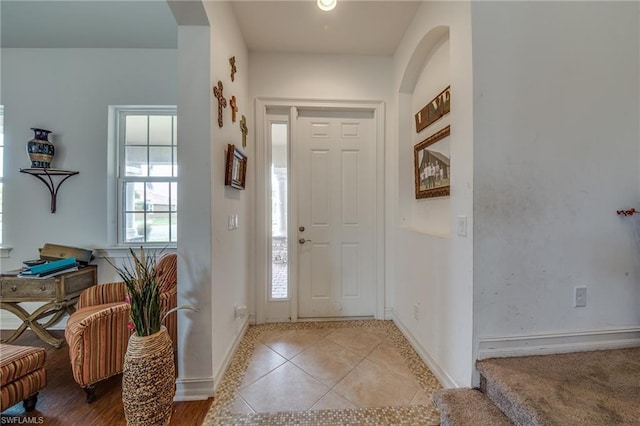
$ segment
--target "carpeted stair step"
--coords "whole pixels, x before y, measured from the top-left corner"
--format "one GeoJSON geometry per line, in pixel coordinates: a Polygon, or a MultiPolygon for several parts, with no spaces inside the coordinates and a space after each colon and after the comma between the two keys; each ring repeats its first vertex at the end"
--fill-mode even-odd
{"type": "Polygon", "coordinates": [[[475,426],[479,425],[488,426],[508,426],[513,424],[509,420],[486,396],[477,389],[467,388],[458,388],[456,389],[446,389],[435,392],[432,397],[441,414],[441,426],[475,426]]]}
{"type": "Polygon", "coordinates": [[[517,425],[535,426],[548,425],[640,425],[640,348],[625,349],[533,356],[488,359],[476,362],[476,367],[481,375],[480,389],[507,417],[517,425]]]}

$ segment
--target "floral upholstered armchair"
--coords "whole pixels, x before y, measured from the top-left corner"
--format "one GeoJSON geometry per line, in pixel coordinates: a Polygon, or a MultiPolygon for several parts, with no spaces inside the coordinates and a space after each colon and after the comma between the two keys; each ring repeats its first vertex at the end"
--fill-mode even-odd
{"type": "MultiPolygon", "coordinates": [[[[131,331],[129,326],[130,318],[130,306],[126,301],[127,292],[124,282],[116,282],[97,285],[86,290],[81,293],[74,313],[70,316],[65,329],[65,336],[68,346],[74,380],[86,391],[86,403],[95,401],[95,383],[123,372],[123,362],[131,331]]],[[[177,255],[172,253],[163,255],[156,265],[161,292],[161,309],[162,315],[177,306],[177,255]]],[[[175,312],[167,317],[164,323],[172,340],[174,351],[176,350],[177,334],[177,316],[175,312]]]]}

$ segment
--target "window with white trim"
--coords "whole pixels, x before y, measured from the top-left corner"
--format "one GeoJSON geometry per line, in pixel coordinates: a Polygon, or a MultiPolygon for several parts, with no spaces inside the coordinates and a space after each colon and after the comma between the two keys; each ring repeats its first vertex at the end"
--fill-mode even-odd
{"type": "Polygon", "coordinates": [[[176,108],[165,108],[145,107],[141,108],[116,108],[118,171],[117,175],[118,199],[118,244],[168,244],[177,242],[177,153],[176,108]]]}

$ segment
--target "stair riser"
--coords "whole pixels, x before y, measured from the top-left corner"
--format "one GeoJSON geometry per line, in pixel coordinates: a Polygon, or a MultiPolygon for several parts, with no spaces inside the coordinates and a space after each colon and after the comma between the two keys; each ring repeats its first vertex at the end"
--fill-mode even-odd
{"type": "Polygon", "coordinates": [[[440,412],[441,418],[440,426],[513,426],[512,421],[511,423],[488,398],[477,389],[467,388],[458,388],[454,389],[445,389],[437,391],[432,395],[432,400],[440,412]]]}
{"type": "Polygon", "coordinates": [[[480,389],[515,425],[522,426],[544,426],[544,423],[541,422],[534,413],[521,406],[517,401],[515,401],[502,391],[501,387],[492,381],[481,375],[480,378],[480,389]]]}

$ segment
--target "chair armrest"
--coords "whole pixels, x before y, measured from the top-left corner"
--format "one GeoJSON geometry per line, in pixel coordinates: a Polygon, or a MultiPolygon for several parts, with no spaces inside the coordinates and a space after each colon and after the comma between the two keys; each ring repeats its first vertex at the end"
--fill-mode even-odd
{"type": "Polygon", "coordinates": [[[127,294],[124,282],[116,282],[112,283],[106,283],[97,285],[84,290],[80,295],[76,307],[78,309],[89,306],[99,305],[118,302],[125,302],[125,298],[127,294]]]}
{"type": "Polygon", "coordinates": [[[92,307],[77,311],[69,318],[65,330],[65,338],[69,347],[69,353],[74,379],[82,388],[114,375],[122,372],[124,357],[131,332],[127,326],[130,316],[130,305],[123,303],[113,303],[101,309],[92,307]]]}

